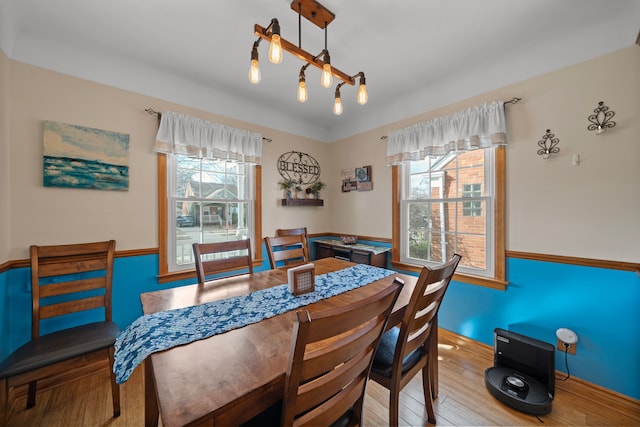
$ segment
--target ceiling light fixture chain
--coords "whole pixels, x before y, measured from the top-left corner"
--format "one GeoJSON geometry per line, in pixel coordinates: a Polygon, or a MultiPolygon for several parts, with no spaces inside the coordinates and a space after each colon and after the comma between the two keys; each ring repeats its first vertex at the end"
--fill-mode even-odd
{"type": "Polygon", "coordinates": [[[276,64],[281,62],[283,57],[282,50],[286,51],[306,62],[300,71],[297,97],[299,102],[304,103],[308,98],[305,72],[308,65],[313,65],[322,70],[321,81],[321,86],[328,88],[332,86],[334,76],[342,81],[337,85],[335,95],[334,114],[342,114],[342,105],[340,97],[340,88],[345,84],[354,85],[359,77],[359,85],[357,95],[357,102],[363,106],[368,100],[365,75],[362,71],[354,75],[350,76],[331,65],[331,60],[328,48],[328,39],[327,28],[336,16],[315,0],[293,0],[290,8],[298,13],[298,47],[280,36],[280,27],[277,19],[273,18],[268,27],[264,28],[255,23],[254,31],[258,38],[253,45],[251,55],[251,65],[249,76],[251,83],[257,84],[262,80],[259,67],[258,46],[260,41],[264,39],[270,42],[269,57],[270,62],[276,64]],[[302,48],[301,35],[301,20],[302,16],[325,31],[325,47],[318,55],[313,56],[302,48]]]}

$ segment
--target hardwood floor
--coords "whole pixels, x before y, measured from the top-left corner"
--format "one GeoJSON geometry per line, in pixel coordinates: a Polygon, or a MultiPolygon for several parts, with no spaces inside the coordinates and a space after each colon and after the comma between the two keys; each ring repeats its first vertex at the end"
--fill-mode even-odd
{"type": "MultiPolygon", "coordinates": [[[[551,413],[540,417],[524,414],[502,404],[491,396],[484,385],[484,370],[492,365],[493,352],[492,348],[441,329],[440,334],[439,396],[434,403],[438,425],[474,426],[553,425],[582,426],[640,426],[640,402],[615,394],[573,378],[556,382],[556,393],[551,413]]],[[[113,420],[108,376],[108,372],[83,379],[38,393],[36,406],[28,411],[24,409],[25,397],[16,398],[8,426],[42,426],[53,427],[86,426],[134,427],[144,425],[144,371],[139,367],[121,388],[122,416],[113,420]]],[[[400,424],[410,426],[427,425],[421,386],[421,379],[418,375],[401,393],[400,406],[400,424]]],[[[365,426],[384,426],[388,424],[388,391],[372,381],[368,384],[365,408],[365,426]]]]}

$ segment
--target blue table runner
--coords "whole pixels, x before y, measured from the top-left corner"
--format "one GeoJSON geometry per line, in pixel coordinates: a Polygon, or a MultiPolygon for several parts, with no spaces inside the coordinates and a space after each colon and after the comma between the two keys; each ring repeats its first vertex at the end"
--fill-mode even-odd
{"type": "Polygon", "coordinates": [[[369,284],[397,272],[363,264],[359,264],[354,266],[315,277],[315,291],[295,297],[288,289],[287,283],[248,294],[208,303],[144,315],[138,318],[119,335],[115,343],[115,359],[114,368],[117,383],[124,383],[139,364],[150,354],[233,330],[342,293],[369,284]]]}

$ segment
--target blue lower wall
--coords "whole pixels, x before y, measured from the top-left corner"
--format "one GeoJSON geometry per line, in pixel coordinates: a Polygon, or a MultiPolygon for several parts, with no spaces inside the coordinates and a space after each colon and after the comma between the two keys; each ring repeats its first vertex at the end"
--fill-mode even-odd
{"type": "MultiPolygon", "coordinates": [[[[575,355],[567,355],[568,364],[571,375],[637,399],[640,398],[640,313],[640,276],[633,272],[622,271],[511,258],[507,260],[507,272],[509,284],[506,291],[501,291],[455,282],[450,285],[440,310],[439,326],[493,346],[493,329],[499,327],[557,345],[555,331],[562,326],[571,329],[579,336],[575,355]]],[[[556,351],[556,368],[566,373],[564,352],[556,351]]]]}
{"type": "MultiPolygon", "coordinates": [[[[640,275],[630,272],[518,259],[508,259],[507,270],[509,285],[506,292],[452,281],[440,311],[440,326],[489,345],[493,345],[493,330],[497,327],[517,332],[556,345],[555,330],[560,327],[570,328],[578,334],[577,354],[567,356],[571,375],[636,399],[640,399],[640,332],[640,275]]],[[[194,283],[195,279],[163,284],[157,283],[158,255],[145,255],[115,259],[113,299],[113,314],[115,322],[123,329],[142,313],[139,295],[146,292],[194,283]]],[[[0,274],[0,314],[1,326],[0,360],[28,339],[30,334],[30,311],[29,268],[17,268],[0,274]]],[[[556,351],[556,369],[566,372],[563,352],[556,351]]],[[[269,268],[265,257],[265,262],[256,271],[269,268]]]]}

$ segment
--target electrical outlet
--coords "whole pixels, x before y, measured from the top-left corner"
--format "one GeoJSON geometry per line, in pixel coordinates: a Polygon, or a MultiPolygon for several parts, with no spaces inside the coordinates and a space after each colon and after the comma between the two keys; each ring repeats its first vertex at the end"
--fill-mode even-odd
{"type": "MultiPolygon", "coordinates": [[[[566,348],[567,353],[574,355],[576,354],[576,344],[569,344],[566,348]]],[[[563,352],[565,351],[565,343],[559,339],[557,340],[557,344],[558,350],[559,350],[563,352]]]]}

